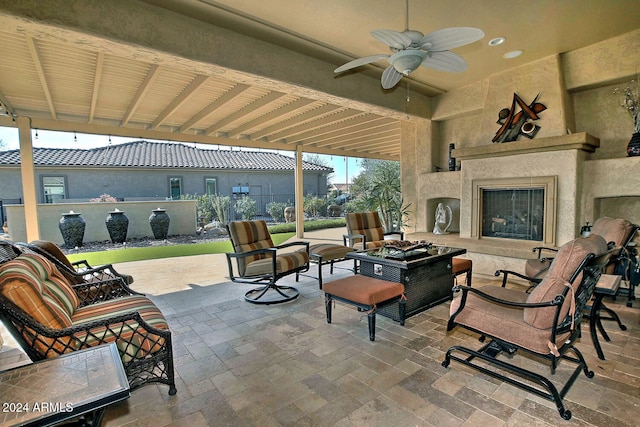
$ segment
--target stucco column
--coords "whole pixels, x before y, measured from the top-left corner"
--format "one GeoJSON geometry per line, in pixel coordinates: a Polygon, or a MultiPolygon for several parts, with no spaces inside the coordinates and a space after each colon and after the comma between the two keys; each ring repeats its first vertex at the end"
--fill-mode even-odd
{"type": "Polygon", "coordinates": [[[296,226],[296,234],[298,238],[304,237],[304,213],[303,202],[304,204],[303,183],[302,153],[302,145],[297,145],[296,150],[295,175],[295,204],[296,226]]]}
{"type": "Polygon", "coordinates": [[[21,167],[21,173],[23,193],[23,197],[25,220],[27,241],[38,240],[40,236],[37,207],[36,183],[31,132],[30,117],[17,117],[16,122],[18,126],[19,132],[21,167]]]}
{"type": "Polygon", "coordinates": [[[433,168],[432,125],[430,120],[425,120],[406,121],[401,123],[401,187],[404,204],[409,204],[410,215],[404,231],[408,233],[426,231],[426,194],[422,194],[419,190],[420,176],[432,172],[433,168]]]}

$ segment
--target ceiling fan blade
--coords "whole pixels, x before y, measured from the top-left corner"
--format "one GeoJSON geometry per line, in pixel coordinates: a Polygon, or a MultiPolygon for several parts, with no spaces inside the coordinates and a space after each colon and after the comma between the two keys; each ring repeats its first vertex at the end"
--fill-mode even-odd
{"type": "Polygon", "coordinates": [[[382,59],[387,59],[391,55],[385,54],[376,54],[378,55],[373,55],[357,59],[349,62],[335,69],[333,73],[338,73],[364,65],[378,61],[382,59]]]}
{"type": "Polygon", "coordinates": [[[371,35],[383,43],[390,47],[394,49],[404,49],[410,46],[412,42],[410,37],[403,33],[397,31],[391,30],[371,30],[371,35]]]}
{"type": "Polygon", "coordinates": [[[382,87],[385,89],[390,89],[394,87],[400,80],[403,76],[403,74],[397,71],[393,66],[389,66],[389,67],[385,69],[382,75],[381,80],[382,87]]]}
{"type": "Polygon", "coordinates": [[[477,28],[471,27],[452,27],[434,31],[426,35],[420,40],[419,44],[422,49],[430,51],[444,51],[472,43],[483,38],[485,35],[483,31],[477,28]]]}
{"type": "Polygon", "coordinates": [[[464,72],[467,68],[467,63],[461,56],[453,52],[447,51],[442,52],[429,52],[429,56],[420,65],[439,71],[450,72],[464,72]]]}

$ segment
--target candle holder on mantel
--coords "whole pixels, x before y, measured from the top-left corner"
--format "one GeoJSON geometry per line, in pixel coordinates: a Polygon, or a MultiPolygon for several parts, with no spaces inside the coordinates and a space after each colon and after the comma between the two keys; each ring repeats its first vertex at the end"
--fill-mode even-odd
{"type": "Polygon", "coordinates": [[[455,148],[455,144],[451,143],[450,145],[449,143],[449,158],[448,163],[449,171],[455,171],[456,169],[456,158],[452,157],[452,152],[455,148]]]}

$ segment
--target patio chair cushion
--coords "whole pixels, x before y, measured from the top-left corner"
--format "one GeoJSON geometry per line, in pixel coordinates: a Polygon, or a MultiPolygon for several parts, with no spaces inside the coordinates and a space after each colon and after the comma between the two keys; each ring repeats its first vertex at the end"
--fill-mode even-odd
{"type": "MultiPolygon", "coordinates": [[[[276,256],[276,272],[279,274],[294,270],[302,267],[309,262],[309,256],[305,249],[301,249],[294,252],[282,254],[276,256]]],[[[271,257],[268,257],[250,262],[245,267],[244,275],[250,277],[255,276],[259,276],[272,273],[272,261],[271,257]]]]}
{"type": "MultiPolygon", "coordinates": [[[[527,299],[527,303],[550,302],[558,295],[562,294],[565,286],[571,286],[575,291],[581,282],[582,274],[581,272],[571,285],[568,281],[588,254],[600,255],[607,252],[607,245],[602,237],[592,233],[588,238],[578,238],[567,243],[560,248],[551,265],[547,274],[541,283],[534,287],[527,299]]],[[[553,326],[555,307],[547,307],[543,308],[524,308],[524,321],[538,329],[547,329],[553,326]]],[[[562,321],[569,311],[572,304],[573,292],[570,292],[563,303],[558,321],[562,321]]]]}
{"type": "MultiPolygon", "coordinates": [[[[567,243],[560,248],[553,261],[545,277],[545,278],[560,278],[566,281],[570,280],[571,276],[588,253],[593,253],[597,255],[604,254],[607,250],[607,244],[601,236],[592,233],[591,235],[585,238],[577,238],[567,243]]],[[[576,284],[580,283],[581,275],[573,282],[576,284]]]]}
{"type": "Polygon", "coordinates": [[[608,217],[600,217],[594,224],[590,233],[599,235],[604,238],[606,243],[613,242],[615,246],[622,246],[633,229],[633,224],[624,219],[615,219],[608,217]]]}
{"type": "Polygon", "coordinates": [[[374,278],[358,274],[326,283],[323,285],[323,291],[328,294],[353,302],[368,306],[374,307],[378,304],[403,295],[404,293],[404,285],[400,283],[374,278]]]}
{"type": "MultiPolygon", "coordinates": [[[[62,329],[72,325],[72,321],[66,310],[62,308],[54,296],[47,292],[37,272],[27,263],[20,256],[3,264],[0,274],[0,294],[9,301],[21,309],[29,316],[44,326],[53,329],[62,329]]],[[[56,340],[41,337],[33,344],[40,350],[44,352],[56,340]]],[[[59,341],[53,346],[61,352],[70,351],[66,346],[66,342],[59,341]]],[[[27,336],[29,330],[24,330],[25,340],[32,341],[32,337],[27,336]]]]}
{"type": "MultiPolygon", "coordinates": [[[[526,301],[528,303],[546,302],[553,301],[557,296],[562,294],[566,286],[571,286],[571,284],[561,278],[544,279],[538,286],[534,287],[526,301]]],[[[550,307],[524,308],[524,318],[525,322],[536,328],[543,329],[552,328],[556,307],[550,306],[550,307]]],[[[570,304],[570,300],[565,300],[560,311],[559,320],[561,320],[569,313],[570,304]]],[[[571,299],[571,293],[567,296],[571,299]]]]}
{"type": "MultiPolygon", "coordinates": [[[[379,246],[370,246],[369,243],[377,242],[383,240],[384,240],[384,230],[377,211],[371,212],[362,212],[348,213],[344,216],[349,234],[360,234],[364,235],[367,242],[367,248],[373,248],[379,246]]],[[[360,250],[362,247],[362,243],[360,243],[360,250]]]]}
{"type": "Polygon", "coordinates": [[[43,325],[53,328],[63,328],[71,325],[71,317],[67,310],[63,308],[56,296],[49,292],[41,278],[40,272],[35,269],[32,263],[25,260],[25,254],[20,256],[4,264],[0,274],[0,288],[3,296],[43,325]]]}
{"type": "MultiPolygon", "coordinates": [[[[261,220],[255,221],[242,221],[232,222],[228,224],[229,230],[234,247],[234,251],[238,253],[248,252],[258,249],[274,248],[273,242],[265,221],[261,220]]],[[[245,257],[239,259],[239,273],[243,276],[247,274],[245,270],[247,265],[257,260],[263,259],[267,256],[264,254],[258,254],[245,257]]]]}
{"type": "MultiPolygon", "coordinates": [[[[524,321],[523,308],[501,305],[479,297],[473,293],[469,291],[464,309],[459,312],[455,319],[456,323],[462,324],[482,333],[486,333],[493,337],[514,343],[533,352],[544,354],[549,352],[548,342],[550,334],[549,329],[543,329],[537,328],[524,321]]],[[[503,300],[521,303],[526,302],[528,294],[518,289],[504,288],[500,286],[487,285],[478,289],[482,292],[503,300]]],[[[454,297],[451,303],[450,311],[453,315],[460,306],[461,297],[454,297]]],[[[570,336],[570,332],[556,335],[556,344],[559,348],[565,340],[570,336]]]]}
{"type": "Polygon", "coordinates": [[[21,261],[26,263],[39,275],[40,279],[45,286],[44,291],[56,299],[59,305],[64,308],[69,316],[72,316],[79,303],[79,298],[69,282],[52,263],[41,255],[26,253],[19,257],[21,261]]]}
{"type": "MultiPolygon", "coordinates": [[[[83,343],[82,347],[87,347],[104,341],[109,342],[115,341],[121,353],[123,362],[127,362],[135,358],[141,359],[146,355],[160,350],[164,344],[164,339],[145,330],[135,320],[128,320],[123,324],[115,323],[102,325],[94,328],[87,332],[76,333],[74,336],[83,343]]],[[[74,314],[72,321],[74,325],[114,318],[120,315],[132,312],[138,312],[146,323],[158,329],[169,330],[168,324],[163,314],[153,302],[144,296],[134,295],[89,305],[78,308],[74,314]]]]}
{"type": "Polygon", "coordinates": [[[70,269],[75,271],[74,267],[66,256],[58,246],[52,242],[48,241],[40,240],[34,240],[29,244],[37,246],[44,250],[53,256],[70,269]]]}

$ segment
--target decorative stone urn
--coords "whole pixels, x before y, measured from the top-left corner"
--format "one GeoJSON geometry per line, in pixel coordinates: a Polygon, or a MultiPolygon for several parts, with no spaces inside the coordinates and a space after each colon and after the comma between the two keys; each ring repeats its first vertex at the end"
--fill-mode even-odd
{"type": "Polygon", "coordinates": [[[58,225],[64,241],[65,247],[69,248],[73,248],[82,246],[86,224],[80,213],[77,213],[72,210],[67,213],[63,213],[58,225]]]}
{"type": "Polygon", "coordinates": [[[153,210],[149,218],[149,222],[155,239],[167,239],[168,233],[170,222],[170,218],[165,209],[158,208],[153,210]]]}
{"type": "Polygon", "coordinates": [[[116,208],[115,210],[110,212],[106,218],[105,223],[111,239],[112,243],[124,243],[126,240],[128,228],[129,220],[124,211],[121,211],[116,208]]]}

